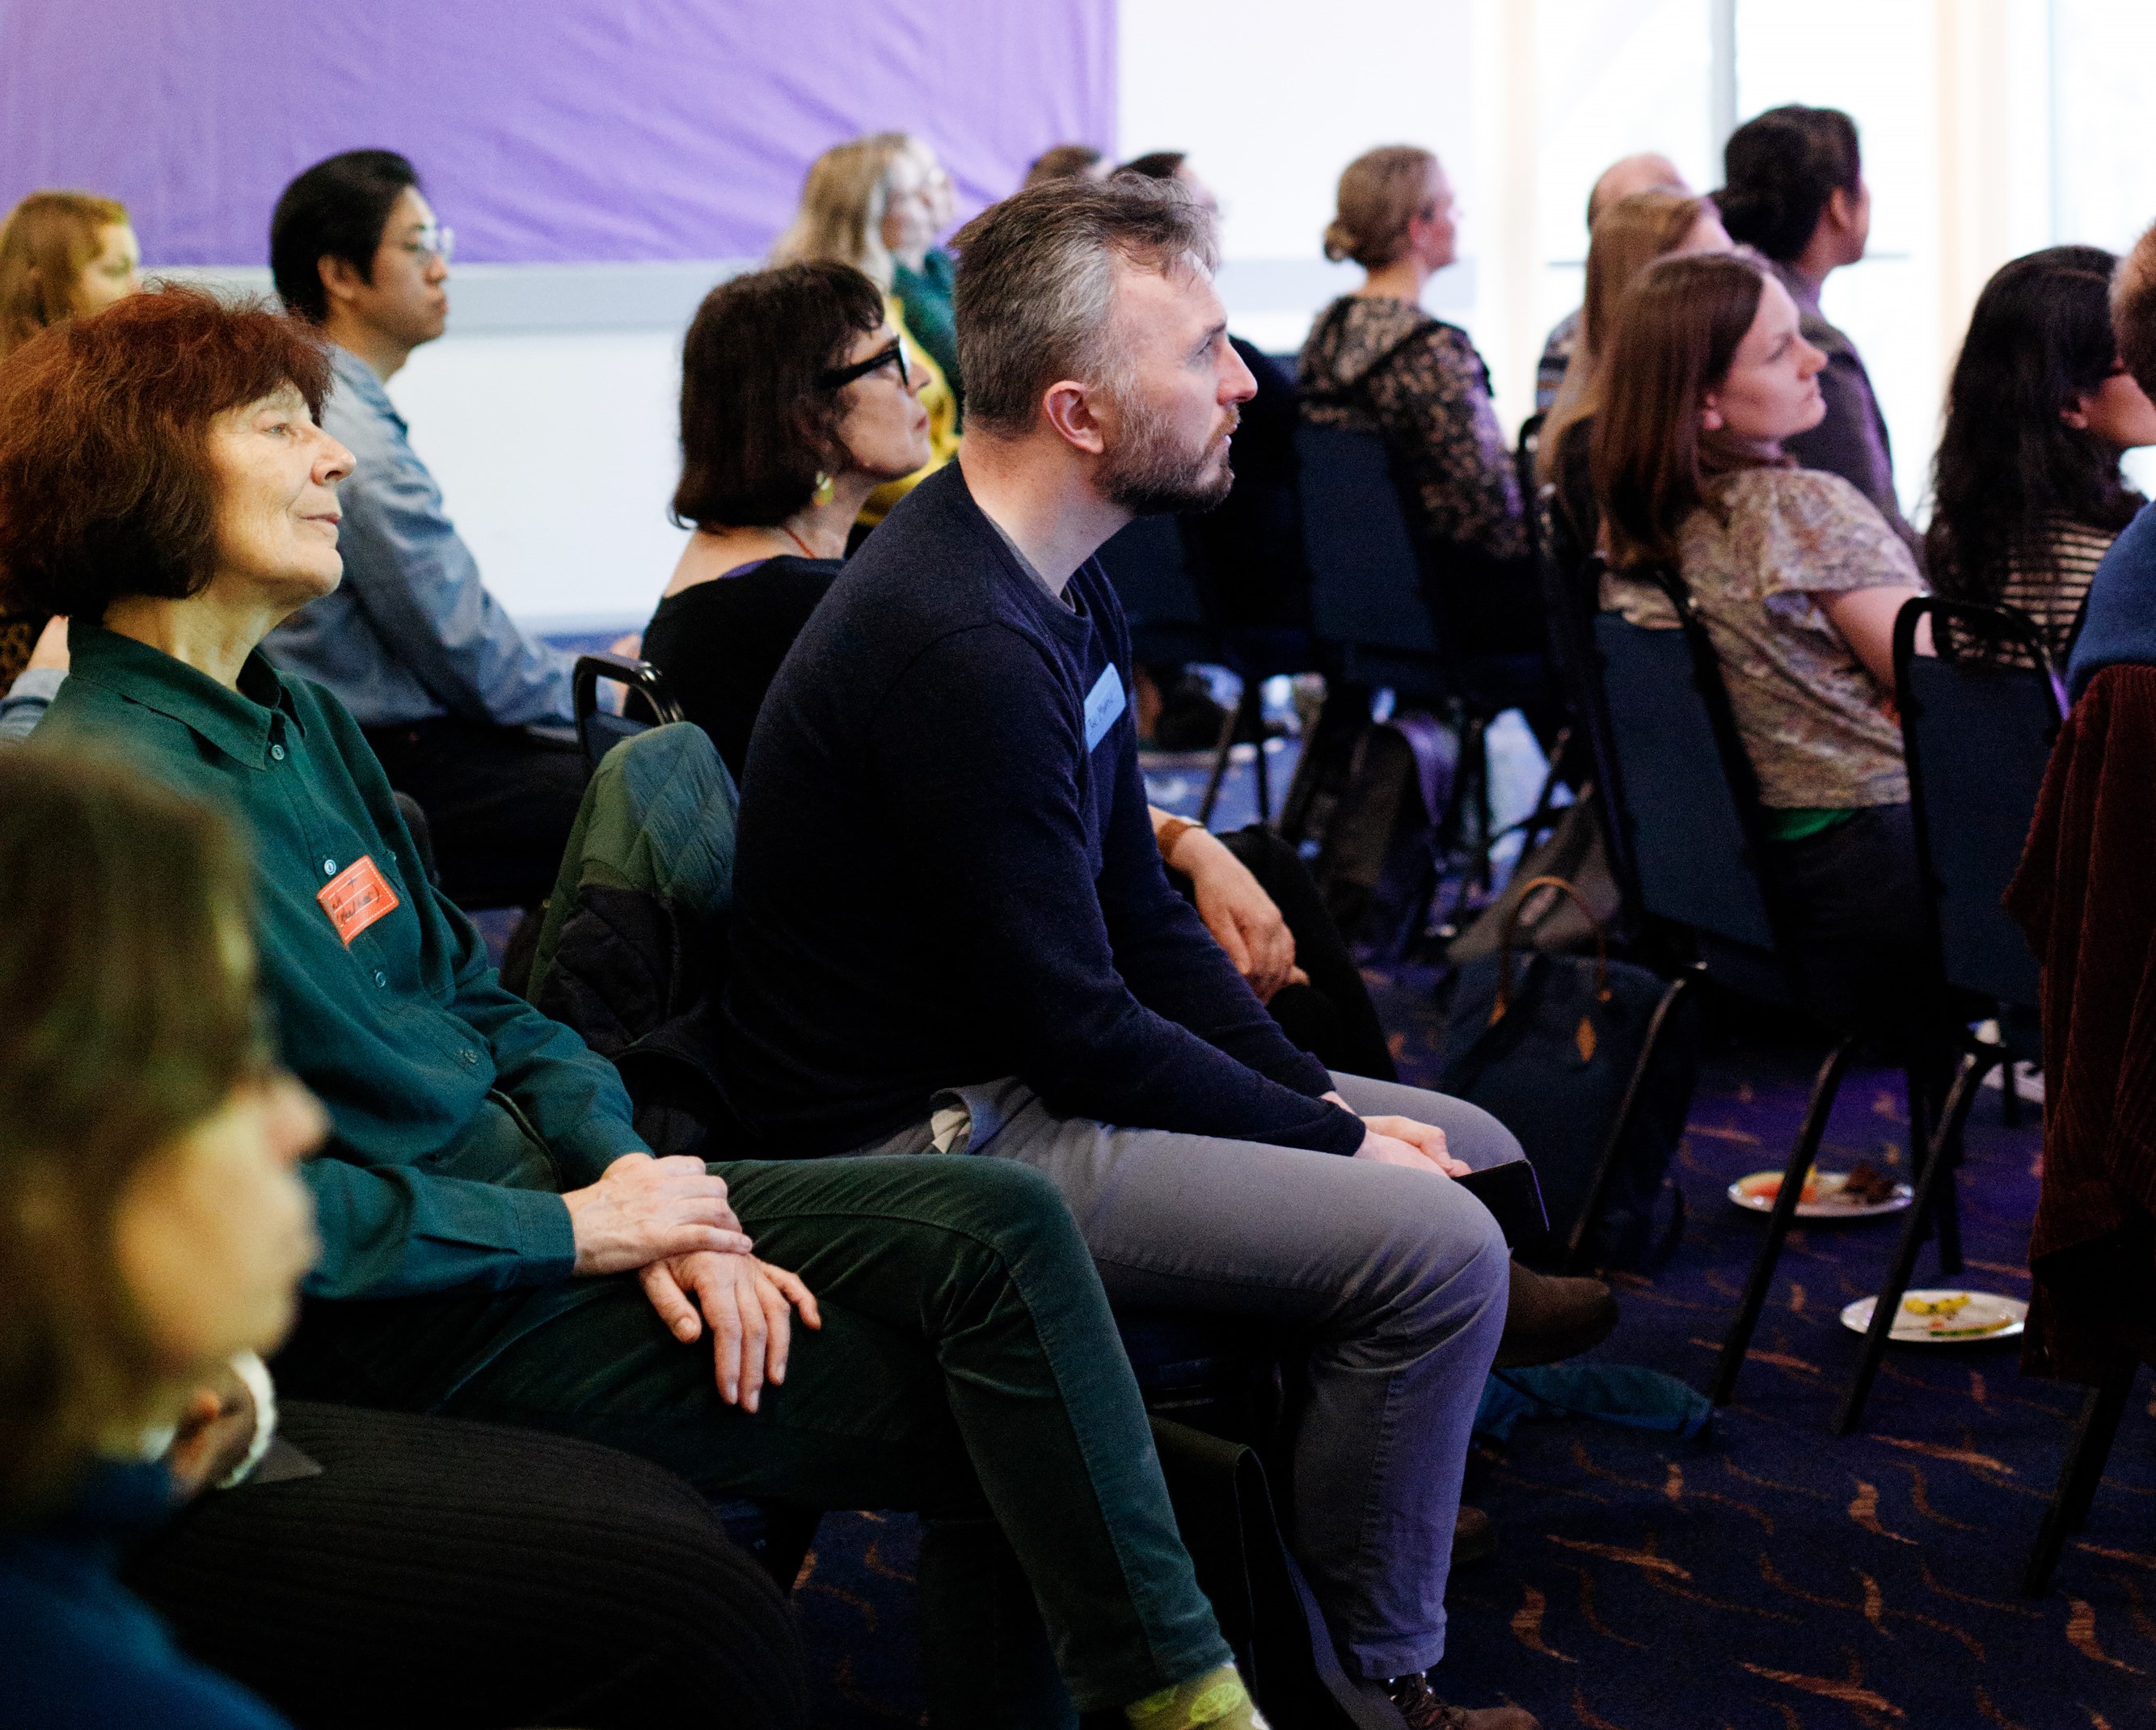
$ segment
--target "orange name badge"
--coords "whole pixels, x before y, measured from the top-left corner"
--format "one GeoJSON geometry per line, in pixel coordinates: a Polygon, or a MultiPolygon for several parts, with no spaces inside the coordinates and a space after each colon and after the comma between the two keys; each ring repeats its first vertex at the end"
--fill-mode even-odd
{"type": "Polygon", "coordinates": [[[318,893],[317,899],[327,914],[335,930],[348,948],[356,937],[400,906],[400,899],[369,856],[365,856],[337,875],[318,893]]]}

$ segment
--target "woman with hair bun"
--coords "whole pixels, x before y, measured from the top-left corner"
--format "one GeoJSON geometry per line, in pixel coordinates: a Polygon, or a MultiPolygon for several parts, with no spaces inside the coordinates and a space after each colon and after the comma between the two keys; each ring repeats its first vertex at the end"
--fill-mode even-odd
{"type": "Polygon", "coordinates": [[[1759,252],[1799,308],[1803,339],[1826,354],[1828,364],[1820,380],[1827,412],[1816,427],[1787,441],[1786,452],[1801,466],[1840,475],[1863,492],[1912,551],[1920,551],[1917,537],[1902,516],[1895,490],[1890,439],[1864,363],[1851,338],[1825,319],[1820,309],[1821,285],[1833,270],[1859,262],[1866,253],[1871,223],[1871,193],[1863,177],[1857,131],[1849,116],[1837,110],[1789,105],[1759,114],[1732,133],[1724,151],[1726,186],[1713,196],[1729,236],[1759,252]]]}
{"type": "Polygon", "coordinates": [[[1945,424],[1934,467],[1934,511],[1925,537],[1929,572],[1939,593],[1950,598],[2018,608],[2035,620],[2055,661],[2067,661],[2093,574],[2115,538],[2146,501],[2123,480],[2118,460],[2126,449],[2156,444],[2156,408],[2121,362],[2109,311],[2109,285],[2118,259],[2100,247],[2062,245],[2029,254],[2003,265],[1981,292],[1949,384],[1945,424]]]}
{"type": "Polygon", "coordinates": [[[1342,173],[1336,214],[1324,234],[1325,256],[1360,264],[1366,280],[1320,314],[1301,354],[1303,418],[1314,425],[1372,429],[1383,434],[1400,470],[1408,506],[1450,622],[1471,654],[1539,655],[1543,634],[1532,585],[1524,516],[1512,455],[1492,408],[1487,368],[1466,332],[1424,312],[1419,300],[1430,276],[1455,261],[1455,215],[1453,190],[1436,157],[1422,147],[1394,145],[1365,152],[1342,173]]]}

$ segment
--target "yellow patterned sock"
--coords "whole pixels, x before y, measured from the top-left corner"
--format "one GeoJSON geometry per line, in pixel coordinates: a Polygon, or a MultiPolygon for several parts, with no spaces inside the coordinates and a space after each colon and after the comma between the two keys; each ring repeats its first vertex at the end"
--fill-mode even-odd
{"type": "Polygon", "coordinates": [[[1258,1713],[1233,1666],[1224,1666],[1127,1705],[1124,1712],[1133,1730],[1266,1730],[1265,1722],[1258,1713]]]}

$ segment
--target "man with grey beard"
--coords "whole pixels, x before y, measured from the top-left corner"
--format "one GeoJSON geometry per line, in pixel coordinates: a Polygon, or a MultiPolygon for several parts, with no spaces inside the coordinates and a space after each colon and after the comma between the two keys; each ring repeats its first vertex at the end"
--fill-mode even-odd
{"type": "Polygon", "coordinates": [[[1229,488],[1229,436],[1255,383],[1227,341],[1209,216],[1175,183],[1126,179],[1024,190],[958,235],[957,334],[969,413],[961,456],[896,508],[840,576],[795,644],[757,716],[742,785],[723,1058],[730,1098],[767,1156],[943,1152],[1014,1159],[1045,1173],[1069,1202],[1116,1305],[1226,1315],[1272,1325],[1296,1354],[1291,1534],[1352,1676],[1413,1730],[1533,1730],[1517,1707],[1464,1712],[1440,1701],[1424,1675],[1444,1650],[1444,1596],[1469,1427],[1505,1322],[1510,1261],[1495,1221],[1453,1178],[1521,1155],[1503,1127],[1464,1101],[1327,1070],[1289,1043],[1163,871],[1137,760],[1126,625],[1094,552],[1135,515],[1215,505],[1229,488]]]}

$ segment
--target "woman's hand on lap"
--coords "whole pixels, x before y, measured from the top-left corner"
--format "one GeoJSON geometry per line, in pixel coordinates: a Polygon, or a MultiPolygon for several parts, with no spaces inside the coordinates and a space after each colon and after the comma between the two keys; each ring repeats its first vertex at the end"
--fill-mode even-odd
{"type": "Polygon", "coordinates": [[[608,1165],[598,1183],[562,1195],[570,1213],[576,1249],[575,1274],[603,1275],[635,1271],[666,1258],[700,1251],[745,1254],[753,1247],[726,1199],[726,1185],[699,1160],[682,1155],[657,1159],[647,1152],[625,1154],[608,1165]]]}
{"type": "Polygon", "coordinates": [[[791,1342],[792,1312],[798,1309],[803,1324],[813,1330],[822,1326],[814,1296],[797,1276],[746,1255],[700,1251],[667,1258],[644,1268],[639,1276],[654,1309],[676,1337],[685,1343],[694,1342],[708,1325],[711,1334],[717,1383],[722,1399],[752,1414],[758,1409],[762,1387],[783,1383],[791,1342]]]}

